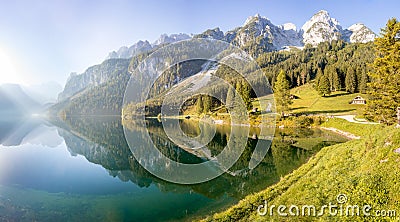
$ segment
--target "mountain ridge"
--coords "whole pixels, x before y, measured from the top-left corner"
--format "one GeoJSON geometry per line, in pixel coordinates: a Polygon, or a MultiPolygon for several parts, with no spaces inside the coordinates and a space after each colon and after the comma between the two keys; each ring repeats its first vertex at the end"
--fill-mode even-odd
{"type": "Polygon", "coordinates": [[[111,52],[103,63],[89,67],[84,73],[80,74],[72,73],[68,79],[63,91],[59,94],[58,101],[62,101],[82,91],[87,88],[98,86],[109,81],[116,69],[121,70],[125,70],[128,63],[126,60],[144,53],[148,53],[165,44],[192,38],[207,38],[220,40],[229,42],[241,48],[246,51],[253,51],[252,57],[256,57],[261,53],[288,49],[292,46],[299,48],[303,48],[306,44],[310,44],[315,47],[322,42],[330,42],[334,40],[341,40],[352,43],[357,42],[365,43],[373,40],[377,36],[370,29],[361,23],[357,23],[346,29],[342,28],[337,20],[331,17],[327,11],[322,10],[315,14],[299,29],[292,23],[287,23],[280,25],[275,25],[267,18],[258,14],[248,17],[242,26],[223,32],[217,27],[196,35],[188,35],[183,33],[167,35],[163,34],[151,44],[148,40],[138,42],[129,47],[124,46],[116,51],[111,52]],[[254,46],[257,48],[255,51],[254,46]]]}
{"type": "Polygon", "coordinates": [[[321,42],[341,39],[351,43],[358,42],[365,43],[373,40],[377,36],[374,32],[362,23],[356,23],[345,29],[344,30],[337,19],[331,17],[327,10],[321,10],[316,13],[298,30],[296,26],[290,22],[278,25],[273,24],[270,19],[257,13],[253,16],[249,16],[242,25],[230,30],[224,32],[218,27],[212,29],[208,29],[200,34],[190,35],[184,33],[172,34],[163,34],[151,44],[148,40],[140,40],[129,47],[123,46],[117,50],[109,53],[106,59],[125,58],[130,58],[143,52],[149,51],[161,45],[189,39],[193,37],[198,37],[209,38],[231,42],[235,39],[239,46],[243,46],[250,37],[258,37],[258,36],[267,37],[272,40],[273,50],[280,50],[292,46],[302,47],[308,44],[315,46],[321,42]],[[249,28],[256,31],[257,36],[250,36],[243,34],[249,28]],[[239,31],[243,35],[237,36],[239,31]]]}

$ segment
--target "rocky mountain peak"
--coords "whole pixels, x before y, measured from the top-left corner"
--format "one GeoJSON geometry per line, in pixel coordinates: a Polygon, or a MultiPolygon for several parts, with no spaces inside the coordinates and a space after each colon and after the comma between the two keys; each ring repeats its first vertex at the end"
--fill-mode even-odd
{"type": "Polygon", "coordinates": [[[160,45],[174,42],[179,41],[185,40],[190,38],[192,37],[184,33],[179,33],[177,34],[170,34],[172,35],[163,34],[154,42],[152,44],[153,47],[156,46],[160,45]]]}
{"type": "Polygon", "coordinates": [[[358,42],[365,43],[371,41],[372,41],[376,38],[376,34],[370,29],[363,24],[361,23],[357,23],[347,28],[349,29],[344,30],[343,34],[343,38],[345,41],[352,42],[358,42]]]}
{"type": "Polygon", "coordinates": [[[341,39],[341,37],[343,30],[339,23],[336,19],[330,17],[329,12],[322,10],[317,13],[311,17],[311,19],[306,22],[302,27],[301,31],[303,32],[303,40],[304,44],[308,44],[315,45],[320,44],[318,43],[323,42],[341,39]]]}
{"type": "Polygon", "coordinates": [[[59,100],[64,100],[89,87],[100,85],[109,80],[115,69],[123,69],[129,66],[129,61],[127,59],[144,52],[148,52],[158,46],[195,37],[218,39],[232,43],[244,49],[255,46],[262,48],[263,51],[270,51],[281,50],[296,47],[300,48],[307,44],[311,44],[315,46],[321,42],[324,42],[341,39],[347,42],[366,42],[373,41],[376,36],[368,27],[361,23],[354,24],[347,29],[343,30],[338,21],[330,16],[327,11],[322,10],[314,14],[298,31],[294,23],[288,23],[281,25],[274,25],[269,19],[258,14],[248,17],[243,25],[224,33],[219,28],[209,29],[200,34],[193,36],[182,33],[169,35],[165,34],[161,35],[155,42],[151,43],[148,41],[139,41],[130,47],[124,46],[117,50],[110,53],[107,59],[113,58],[114,61],[106,61],[99,65],[88,68],[84,73],[80,74],[72,73],[68,79],[63,92],[59,94],[59,100]]]}
{"type": "Polygon", "coordinates": [[[250,16],[248,17],[243,25],[243,27],[251,23],[261,23],[263,24],[270,23],[270,21],[267,17],[261,16],[261,15],[257,13],[257,14],[253,15],[255,16],[250,16]]]}
{"type": "Polygon", "coordinates": [[[200,34],[193,36],[196,38],[209,38],[219,40],[224,40],[224,34],[220,29],[218,26],[217,28],[211,29],[209,29],[200,34]]]}
{"type": "Polygon", "coordinates": [[[297,31],[297,28],[295,24],[291,23],[286,23],[282,25],[281,24],[282,29],[287,31],[290,30],[297,31]]]}
{"type": "Polygon", "coordinates": [[[151,50],[152,48],[151,44],[146,40],[145,41],[139,40],[139,41],[128,48],[127,46],[123,46],[118,49],[119,50],[110,52],[106,59],[112,59],[121,58],[123,59],[130,58],[138,54],[151,50]]]}

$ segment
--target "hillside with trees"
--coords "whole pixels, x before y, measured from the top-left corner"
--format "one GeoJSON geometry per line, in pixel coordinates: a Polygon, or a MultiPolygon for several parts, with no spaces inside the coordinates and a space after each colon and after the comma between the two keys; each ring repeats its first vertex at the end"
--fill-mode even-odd
{"type": "MultiPolygon", "coordinates": [[[[370,78],[367,73],[371,70],[368,64],[373,62],[375,55],[372,43],[347,43],[341,40],[321,43],[316,47],[307,46],[303,50],[279,51],[262,53],[255,59],[267,78],[272,85],[276,82],[278,74],[282,69],[286,76],[290,88],[296,87],[313,82],[315,89],[323,96],[328,96],[331,92],[342,90],[352,93],[360,92],[365,94],[370,78]]],[[[63,115],[82,115],[105,114],[121,115],[125,87],[131,76],[131,72],[148,53],[133,57],[129,63],[125,63],[124,68],[110,72],[110,80],[98,86],[89,88],[70,98],[66,105],[60,110],[63,115]]],[[[156,116],[160,111],[160,107],[163,96],[169,89],[180,81],[195,74],[200,71],[202,65],[207,61],[197,60],[199,61],[184,62],[173,66],[162,74],[152,87],[148,100],[153,101],[148,104],[149,115],[156,116]]],[[[220,65],[215,75],[228,80],[241,95],[244,99],[248,109],[252,107],[251,100],[255,95],[244,80],[236,73],[228,67],[220,65]]],[[[212,97],[210,108],[220,106],[221,102],[212,97]]],[[[143,82],[148,81],[140,76],[132,76],[134,81],[143,82]]],[[[197,97],[187,102],[187,107],[196,104],[197,97]]],[[[245,48],[250,55],[253,47],[245,48]]],[[[226,96],[228,88],[221,89],[226,96]]],[[[252,44],[258,44],[255,40],[252,44]]]]}

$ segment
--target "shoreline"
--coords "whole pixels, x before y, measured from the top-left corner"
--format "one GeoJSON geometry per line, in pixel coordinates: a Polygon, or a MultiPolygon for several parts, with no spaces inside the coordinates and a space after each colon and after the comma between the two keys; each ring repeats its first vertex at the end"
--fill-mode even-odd
{"type": "Polygon", "coordinates": [[[343,136],[349,139],[361,139],[361,137],[345,131],[343,131],[333,127],[318,127],[321,129],[333,132],[343,136]]]}

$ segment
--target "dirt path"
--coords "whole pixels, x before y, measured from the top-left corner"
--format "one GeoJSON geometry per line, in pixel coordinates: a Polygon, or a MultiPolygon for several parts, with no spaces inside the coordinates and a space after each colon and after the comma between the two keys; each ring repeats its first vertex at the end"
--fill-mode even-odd
{"type": "Polygon", "coordinates": [[[366,120],[361,120],[363,121],[359,120],[361,121],[355,119],[355,115],[338,115],[340,116],[335,116],[335,118],[339,118],[344,119],[350,122],[364,124],[376,124],[378,123],[369,122],[366,120]]]}

